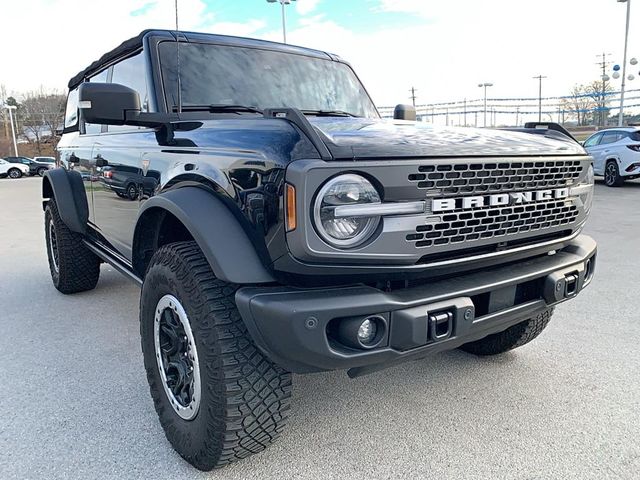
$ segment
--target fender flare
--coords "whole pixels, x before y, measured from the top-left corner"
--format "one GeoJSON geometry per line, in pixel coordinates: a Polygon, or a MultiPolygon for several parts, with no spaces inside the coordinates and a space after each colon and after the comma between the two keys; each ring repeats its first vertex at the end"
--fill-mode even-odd
{"type": "MultiPolygon", "coordinates": [[[[250,239],[238,220],[227,206],[213,194],[199,187],[182,187],[159,194],[146,201],[140,211],[134,235],[134,243],[138,238],[140,220],[148,209],[159,208],[172,214],[182,223],[202,250],[216,277],[227,282],[241,284],[275,283],[274,278],[264,265],[250,239]]],[[[136,252],[136,244],[132,250],[136,252]]]]}
{"type": "Polygon", "coordinates": [[[58,208],[59,213],[62,220],[69,229],[75,232],[85,234],[89,215],[89,211],[88,204],[82,177],[77,171],[69,171],[63,168],[54,168],[46,171],[44,176],[42,185],[43,209],[46,207],[47,199],[54,199],[58,208]]]}

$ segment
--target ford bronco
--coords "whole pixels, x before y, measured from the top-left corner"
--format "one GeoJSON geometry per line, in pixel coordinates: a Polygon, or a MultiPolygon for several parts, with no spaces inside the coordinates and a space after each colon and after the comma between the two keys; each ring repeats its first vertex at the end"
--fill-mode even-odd
{"type": "Polygon", "coordinates": [[[476,355],[497,355],[533,340],[548,324],[555,305],[575,296],[592,281],[597,244],[581,233],[594,197],[592,159],[558,124],[535,124],[512,130],[437,127],[415,120],[415,109],[399,105],[393,119],[383,119],[350,65],[334,54],[253,39],[195,33],[148,30],[106,54],[70,80],[63,136],[57,148],[61,167],[45,172],[42,189],[48,262],[54,286],[65,295],[95,288],[104,261],[141,286],[139,317],[143,357],[153,402],[168,440],[185,460],[205,471],[262,451],[281,434],[289,416],[293,374],[343,369],[353,377],[457,347],[476,355]]]}

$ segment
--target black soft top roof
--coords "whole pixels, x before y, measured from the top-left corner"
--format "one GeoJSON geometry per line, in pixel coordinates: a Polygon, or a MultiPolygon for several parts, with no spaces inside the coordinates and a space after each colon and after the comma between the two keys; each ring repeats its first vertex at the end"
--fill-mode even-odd
{"type": "Polygon", "coordinates": [[[73,89],[82,82],[85,78],[90,76],[112,61],[119,57],[135,51],[142,47],[143,37],[153,30],[144,30],[138,35],[125,41],[116,48],[101,56],[98,60],[93,62],[86,68],[71,78],[68,84],[69,89],[73,89]]]}
{"type": "MultiPolygon", "coordinates": [[[[250,47],[266,48],[328,59],[338,60],[338,57],[321,51],[274,42],[240,37],[202,33],[180,31],[181,41],[193,42],[211,42],[250,47]]],[[[106,53],[96,61],[70,79],[68,85],[69,89],[75,88],[86,78],[96,73],[118,58],[134,52],[142,48],[144,39],[147,35],[170,39],[176,39],[175,31],[152,29],[146,29],[136,36],[125,41],[114,49],[106,53]]]]}

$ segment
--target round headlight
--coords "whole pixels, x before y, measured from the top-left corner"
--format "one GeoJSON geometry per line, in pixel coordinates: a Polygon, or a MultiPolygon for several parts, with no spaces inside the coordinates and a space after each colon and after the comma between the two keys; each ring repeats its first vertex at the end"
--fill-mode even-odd
{"type": "Polygon", "coordinates": [[[314,205],[314,221],[318,232],[324,241],[333,246],[340,248],[348,248],[362,244],[375,232],[380,220],[380,216],[336,216],[336,207],[349,205],[382,203],[377,191],[369,181],[361,176],[353,174],[345,174],[333,178],[324,184],[317,194],[314,205]]]}

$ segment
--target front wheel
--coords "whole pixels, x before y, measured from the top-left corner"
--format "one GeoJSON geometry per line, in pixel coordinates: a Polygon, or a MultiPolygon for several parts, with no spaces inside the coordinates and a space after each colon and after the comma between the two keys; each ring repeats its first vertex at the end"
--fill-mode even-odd
{"type": "Polygon", "coordinates": [[[100,270],[100,259],[86,247],[82,240],[82,236],[70,230],[62,220],[59,214],[57,206],[54,200],[50,200],[47,204],[45,211],[45,235],[50,272],[54,286],[62,293],[69,294],[94,289],[98,281],[100,270]]]}
{"type": "Polygon", "coordinates": [[[19,169],[15,168],[11,168],[8,172],[8,176],[13,179],[17,179],[22,177],[22,173],[19,169]]]}
{"type": "Polygon", "coordinates": [[[217,279],[196,242],[180,242],[163,246],[153,256],[142,287],[140,314],[141,341],[146,371],[155,408],[167,438],[177,452],[186,460],[200,470],[209,470],[246,457],[264,449],[280,435],[288,419],[291,393],[291,374],[274,364],[256,348],[235,305],[235,286],[217,279]]]}
{"type": "Polygon", "coordinates": [[[620,175],[618,166],[616,161],[611,160],[606,163],[604,179],[605,183],[608,187],[618,187],[622,185],[625,179],[620,175]]]}
{"type": "Polygon", "coordinates": [[[490,335],[480,340],[462,345],[460,348],[465,351],[477,355],[484,356],[500,354],[521,346],[533,340],[542,332],[549,322],[553,313],[553,309],[549,309],[538,315],[515,325],[502,332],[490,335]]]}

